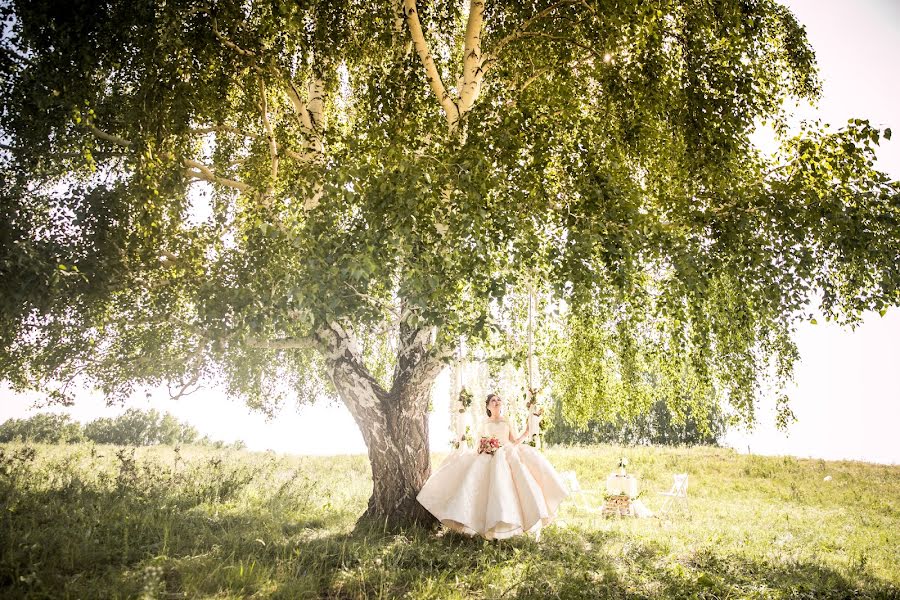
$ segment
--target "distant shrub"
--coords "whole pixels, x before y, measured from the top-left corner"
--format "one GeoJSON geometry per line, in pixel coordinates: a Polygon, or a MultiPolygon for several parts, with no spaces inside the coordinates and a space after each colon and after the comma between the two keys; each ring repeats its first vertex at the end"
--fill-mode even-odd
{"type": "Polygon", "coordinates": [[[246,449],[246,443],[242,440],[237,440],[233,442],[227,442],[220,440],[213,440],[207,436],[204,436],[193,443],[196,445],[208,447],[215,449],[232,450],[242,450],[246,449]]]}
{"type": "Polygon", "coordinates": [[[664,401],[657,401],[649,411],[629,419],[621,417],[611,420],[591,420],[583,427],[577,427],[566,423],[562,416],[561,407],[557,405],[544,436],[545,443],[569,445],[581,444],[586,445],[602,443],[626,445],[719,445],[726,432],[726,420],[721,410],[713,405],[703,420],[698,420],[689,408],[683,420],[676,419],[664,401]],[[701,426],[704,421],[707,427],[701,426]]]}
{"type": "Polygon", "coordinates": [[[114,418],[99,418],[82,425],[65,414],[40,413],[26,419],[10,419],[0,425],[0,443],[16,441],[28,441],[40,443],[69,443],[92,441],[96,443],[129,446],[196,444],[221,448],[244,449],[244,441],[229,443],[212,440],[205,436],[201,437],[197,429],[188,423],[180,421],[169,413],[160,414],[157,410],[141,410],[133,408],[114,418]]]}
{"type": "Polygon", "coordinates": [[[161,415],[155,410],[129,409],[119,417],[95,419],[84,426],[85,437],[95,443],[144,446],[159,444],[175,445],[181,443],[188,444],[197,442],[200,434],[193,426],[179,421],[169,413],[161,415]]]}
{"type": "Polygon", "coordinates": [[[41,413],[27,419],[10,419],[0,425],[0,442],[25,441],[44,443],[73,443],[84,441],[85,437],[81,425],[77,422],[72,420],[69,415],[48,413],[41,413]]]}

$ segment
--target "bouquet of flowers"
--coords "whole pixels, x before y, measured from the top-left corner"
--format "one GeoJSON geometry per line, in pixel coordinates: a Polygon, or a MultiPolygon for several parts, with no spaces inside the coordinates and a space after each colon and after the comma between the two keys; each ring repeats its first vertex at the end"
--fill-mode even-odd
{"type": "Polygon", "coordinates": [[[478,453],[487,453],[492,455],[499,449],[500,445],[499,440],[495,437],[481,437],[478,449],[478,453]]]}

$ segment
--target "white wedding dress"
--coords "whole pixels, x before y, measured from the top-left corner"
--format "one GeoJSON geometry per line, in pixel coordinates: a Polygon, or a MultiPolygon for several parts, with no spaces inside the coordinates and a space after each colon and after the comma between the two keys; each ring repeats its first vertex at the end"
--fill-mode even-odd
{"type": "Polygon", "coordinates": [[[501,447],[493,454],[478,454],[476,450],[465,448],[453,452],[425,483],[417,498],[423,506],[450,529],[471,535],[478,534],[487,539],[502,539],[528,532],[537,533],[554,519],[559,505],[568,494],[562,479],[548,461],[537,451],[527,445],[516,445],[509,441],[510,425],[504,418],[497,421],[487,420],[482,424],[480,435],[497,437],[501,447]]]}

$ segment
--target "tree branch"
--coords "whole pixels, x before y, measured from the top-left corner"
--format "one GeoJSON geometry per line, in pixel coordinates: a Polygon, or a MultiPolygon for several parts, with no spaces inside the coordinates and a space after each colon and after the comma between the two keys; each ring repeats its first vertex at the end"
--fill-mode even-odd
{"type": "MultiPolygon", "coordinates": [[[[319,77],[312,75],[307,83],[307,101],[302,99],[291,77],[283,75],[277,67],[273,67],[273,72],[284,84],[289,99],[294,109],[303,137],[303,146],[306,151],[301,153],[286,148],[282,149],[286,155],[301,163],[308,164],[321,159],[324,149],[323,145],[322,130],[324,123],[324,81],[319,77]]],[[[318,183],[314,190],[304,201],[304,210],[309,211],[317,207],[323,194],[323,187],[318,183]]]]}
{"type": "Polygon", "coordinates": [[[402,313],[398,307],[392,305],[388,302],[361,291],[347,281],[345,285],[357,296],[383,309],[383,310],[399,319],[402,313]]]}
{"type": "Polygon", "coordinates": [[[282,148],[281,151],[284,154],[297,161],[302,163],[306,163],[313,162],[318,157],[317,153],[311,150],[304,153],[298,152],[288,148],[282,148]]]}
{"type": "MultiPolygon", "coordinates": [[[[249,184],[224,177],[218,176],[208,167],[197,161],[189,159],[184,159],[182,163],[185,168],[186,175],[198,180],[202,180],[232,188],[241,191],[247,191],[253,189],[249,184]]],[[[92,133],[97,137],[121,146],[129,147],[134,144],[129,140],[109,134],[99,129],[92,124],[88,126],[92,133]]]]}
{"type": "MultiPolygon", "coordinates": [[[[542,76],[552,71],[560,65],[553,65],[555,66],[538,69],[518,87],[518,91],[523,91],[542,76]]],[[[573,69],[588,62],[594,56],[586,56],[569,64],[569,68],[573,69]]]]}
{"type": "MultiPolygon", "coordinates": [[[[259,55],[253,51],[244,49],[232,41],[219,31],[217,24],[217,20],[213,16],[212,21],[212,28],[215,36],[227,47],[231,49],[241,56],[252,57],[256,58],[259,55]]],[[[257,64],[250,66],[261,73],[263,69],[257,64]]]]}
{"type": "Polygon", "coordinates": [[[469,10],[465,38],[463,62],[463,74],[460,87],[460,99],[458,108],[460,115],[465,114],[473,105],[479,94],[484,73],[482,66],[481,33],[483,20],[484,0],[470,0],[469,10]]]}
{"type": "Polygon", "coordinates": [[[551,68],[547,67],[548,68],[539,69],[531,76],[519,87],[519,91],[523,91],[543,75],[552,70],[551,68]]]}
{"type": "Polygon", "coordinates": [[[191,381],[185,382],[179,387],[178,391],[174,393],[169,383],[167,383],[167,391],[171,400],[178,400],[185,396],[190,395],[204,388],[200,385],[199,385],[197,380],[200,376],[196,376],[191,381]],[[193,389],[187,389],[194,385],[193,389]]]}
{"type": "Polygon", "coordinates": [[[197,161],[189,159],[185,159],[183,163],[186,168],[185,172],[189,176],[199,180],[203,180],[208,182],[225,186],[241,191],[247,191],[253,189],[250,185],[246,183],[218,176],[208,167],[197,161]]]}
{"type": "Polygon", "coordinates": [[[314,338],[308,337],[297,338],[291,337],[280,338],[268,340],[264,340],[257,338],[248,338],[246,341],[248,346],[252,348],[275,350],[306,349],[320,349],[318,343],[314,338]]]}
{"type": "Polygon", "coordinates": [[[262,78],[259,78],[259,84],[261,100],[260,108],[262,119],[268,140],[271,166],[270,175],[270,181],[266,191],[267,196],[272,196],[274,193],[274,187],[277,181],[278,175],[279,160],[278,155],[278,148],[273,129],[268,116],[268,105],[267,94],[265,84],[262,78]]]}
{"type": "Polygon", "coordinates": [[[328,360],[334,362],[349,356],[351,361],[361,366],[363,365],[362,354],[359,342],[352,330],[343,327],[336,321],[332,321],[317,331],[314,338],[322,345],[318,347],[328,360]]]}
{"type": "Polygon", "coordinates": [[[192,128],[190,132],[197,135],[203,135],[211,133],[217,133],[221,132],[230,133],[247,137],[258,137],[258,134],[246,132],[236,127],[225,125],[218,125],[215,126],[192,128]]]}
{"type": "MultiPolygon", "coordinates": [[[[322,78],[311,74],[307,84],[307,100],[305,104],[301,102],[292,82],[288,82],[293,92],[295,107],[303,108],[300,116],[304,132],[306,151],[301,154],[292,152],[291,157],[305,163],[312,163],[322,158],[324,149],[322,133],[324,126],[324,82],[322,78]]],[[[324,189],[321,182],[317,182],[309,196],[304,201],[304,210],[308,212],[316,208],[319,204],[324,193],[324,189]]]]}
{"type": "Polygon", "coordinates": [[[539,12],[525,21],[512,32],[503,38],[494,46],[489,54],[485,54],[482,59],[483,67],[486,71],[490,63],[494,62],[506,46],[515,41],[524,37],[528,37],[527,29],[536,22],[546,17],[556,10],[563,7],[583,3],[583,0],[564,0],[554,4],[539,12]]]}
{"type": "Polygon", "coordinates": [[[450,97],[441,79],[424,35],[418,16],[415,0],[404,0],[404,13],[412,40],[425,70],[428,81],[444,112],[451,131],[455,130],[460,118],[459,107],[450,97]]]}
{"type": "Polygon", "coordinates": [[[311,130],[315,133],[315,137],[318,138],[324,125],[324,81],[319,77],[311,76],[308,82],[308,95],[307,108],[311,125],[311,130]]]}
{"type": "Polygon", "coordinates": [[[203,346],[199,344],[192,356],[194,362],[192,376],[186,381],[183,379],[178,382],[179,386],[178,391],[174,393],[171,386],[171,382],[167,382],[167,389],[170,399],[177,400],[184,396],[192,394],[203,388],[199,383],[202,370],[203,354],[203,346]],[[192,386],[194,388],[189,390],[192,386]]]}
{"type": "Polygon", "coordinates": [[[259,52],[246,49],[233,42],[218,30],[217,23],[214,18],[212,24],[213,30],[217,38],[227,47],[233,50],[241,56],[255,59],[250,65],[257,73],[273,75],[283,83],[289,99],[296,113],[300,127],[306,139],[304,145],[311,151],[303,154],[289,153],[292,158],[300,160],[308,160],[313,159],[322,152],[321,128],[324,124],[324,81],[319,77],[311,76],[307,86],[307,101],[304,102],[291,77],[282,72],[271,60],[267,65],[263,65],[263,55],[259,52]]]}
{"type": "Polygon", "coordinates": [[[287,93],[297,115],[298,120],[301,127],[305,132],[313,133],[313,127],[311,118],[306,104],[300,96],[292,80],[289,77],[285,79],[285,85],[287,93]]]}
{"type": "MultiPolygon", "coordinates": [[[[285,154],[298,162],[306,164],[314,162],[321,158],[323,152],[322,127],[324,123],[324,83],[321,78],[312,77],[307,84],[307,101],[303,100],[290,77],[282,77],[287,93],[295,112],[303,137],[304,152],[298,152],[285,148],[281,149],[285,154]]],[[[304,206],[307,211],[317,206],[322,195],[321,187],[317,189],[313,194],[305,200],[304,206]]]]}
{"type": "Polygon", "coordinates": [[[99,129],[91,123],[88,127],[93,134],[94,135],[99,138],[117,145],[128,147],[133,145],[132,141],[113,135],[109,134],[99,129]]]}
{"type": "Polygon", "coordinates": [[[394,0],[394,16],[392,30],[395,40],[398,39],[399,35],[402,31],[403,27],[405,14],[404,7],[404,0],[394,0]]]}
{"type": "MultiPolygon", "coordinates": [[[[92,158],[101,160],[105,159],[120,158],[128,155],[124,152],[116,152],[92,151],[91,154],[92,158]]],[[[84,159],[85,157],[84,152],[69,152],[65,153],[58,153],[51,155],[56,158],[63,159],[84,159]]],[[[11,150],[10,148],[0,145],[0,149],[7,150],[11,150]]]]}
{"type": "Polygon", "coordinates": [[[421,381],[433,380],[444,366],[444,360],[453,356],[454,348],[437,342],[432,344],[433,339],[438,338],[436,327],[421,327],[411,328],[407,327],[405,322],[401,322],[399,333],[397,359],[394,372],[392,386],[392,393],[407,387],[417,388],[421,381]]]}

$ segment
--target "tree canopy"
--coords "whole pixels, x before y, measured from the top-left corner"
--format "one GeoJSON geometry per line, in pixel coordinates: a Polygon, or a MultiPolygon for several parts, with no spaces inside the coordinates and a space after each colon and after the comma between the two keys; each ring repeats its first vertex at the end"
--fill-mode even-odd
{"type": "MultiPolygon", "coordinates": [[[[574,381],[601,374],[628,398],[648,398],[648,385],[672,390],[669,398],[722,398],[750,419],[762,374],[786,380],[798,355],[790,334],[814,297],[826,316],[848,321],[898,303],[900,244],[898,185],[874,167],[874,147],[891,133],[856,119],[836,131],[813,122],[796,135],[787,134],[785,106],[792,99],[814,100],[819,92],[813,51],[793,14],[773,0],[354,1],[78,0],[4,2],[0,120],[2,130],[0,376],[22,389],[58,382],[57,399],[71,397],[65,382],[83,376],[114,398],[126,397],[136,385],[169,383],[175,395],[213,377],[260,407],[271,406],[282,392],[313,399],[339,380],[338,360],[348,356],[356,375],[382,400],[417,378],[410,365],[430,365],[426,381],[463,335],[473,344],[503,344],[496,312],[529,282],[547,302],[564,303],[574,337],[559,378],[574,381]],[[774,124],[782,145],[776,157],[763,154],[749,139],[759,123],[774,124]]],[[[565,398],[574,418],[589,419],[598,402],[595,393],[573,393],[565,398]]],[[[352,387],[336,387],[360,423],[370,403],[350,399],[352,387]]]]}

